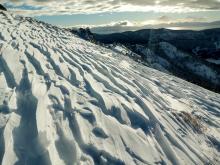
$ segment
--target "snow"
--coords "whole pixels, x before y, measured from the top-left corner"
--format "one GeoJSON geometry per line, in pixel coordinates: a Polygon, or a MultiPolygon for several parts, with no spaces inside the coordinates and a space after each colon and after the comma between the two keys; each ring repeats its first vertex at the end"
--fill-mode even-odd
{"type": "Polygon", "coordinates": [[[160,45],[166,56],[173,61],[177,61],[176,64],[177,66],[181,67],[181,68],[189,71],[195,75],[203,78],[203,79],[211,81],[214,84],[212,85],[216,85],[219,84],[220,80],[220,75],[212,68],[207,65],[206,65],[199,61],[193,59],[187,54],[179,50],[177,50],[177,48],[169,43],[165,42],[161,42],[160,45]],[[189,59],[187,60],[184,59],[189,59]]]}
{"type": "Polygon", "coordinates": [[[124,68],[127,69],[131,66],[130,65],[127,61],[124,60],[122,61],[121,62],[119,65],[124,68]]]}
{"type": "MultiPolygon", "coordinates": [[[[175,77],[144,66],[123,55],[118,52],[90,43],[79,38],[67,31],[29,18],[20,17],[8,12],[0,12],[0,49],[0,131],[0,160],[2,165],[11,164],[50,164],[54,165],[85,164],[213,164],[219,164],[220,124],[220,95],[207,90],[175,77]],[[182,116],[183,112],[187,113],[200,123],[204,131],[198,132],[194,125],[190,125],[182,116]]],[[[175,48],[170,57],[175,58],[175,48]]]]}
{"type": "Polygon", "coordinates": [[[137,52],[138,51],[142,53],[140,54],[143,54],[146,60],[151,67],[151,68],[155,68],[157,70],[162,71],[166,73],[170,73],[164,68],[168,68],[170,67],[170,63],[165,59],[161,57],[156,55],[151,49],[144,47],[146,46],[136,45],[137,52]]]}
{"type": "Polygon", "coordinates": [[[220,59],[217,60],[215,59],[210,58],[210,59],[205,60],[207,61],[214,64],[219,65],[220,65],[220,59]]]}
{"type": "Polygon", "coordinates": [[[174,61],[176,58],[180,58],[187,57],[187,55],[177,50],[177,48],[170,44],[166,42],[161,42],[160,45],[164,51],[165,51],[168,56],[169,54],[169,58],[173,59],[174,61]]]}
{"type": "Polygon", "coordinates": [[[216,49],[220,49],[220,42],[218,41],[214,43],[216,47],[216,49]]]}

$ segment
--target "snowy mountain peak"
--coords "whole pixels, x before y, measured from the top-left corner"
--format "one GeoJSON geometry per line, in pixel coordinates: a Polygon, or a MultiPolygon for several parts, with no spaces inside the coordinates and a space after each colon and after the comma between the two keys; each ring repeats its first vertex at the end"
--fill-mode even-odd
{"type": "Polygon", "coordinates": [[[90,164],[214,164],[220,164],[220,95],[209,91],[172,76],[160,72],[141,65],[125,56],[85,41],[64,30],[32,19],[18,16],[2,11],[0,15],[0,133],[0,161],[2,165],[21,164],[51,164],[55,165],[90,164]]]}

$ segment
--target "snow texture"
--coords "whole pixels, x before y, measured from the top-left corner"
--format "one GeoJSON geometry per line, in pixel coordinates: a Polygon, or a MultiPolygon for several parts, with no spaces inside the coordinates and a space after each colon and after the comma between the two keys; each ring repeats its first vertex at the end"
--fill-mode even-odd
{"type": "Polygon", "coordinates": [[[2,12],[0,14],[0,151],[0,161],[2,165],[9,165],[13,164],[20,165],[40,165],[105,164],[126,164],[130,165],[137,164],[173,164],[177,165],[206,164],[220,164],[220,95],[209,91],[180,79],[144,66],[128,58],[110,50],[83,40],[65,30],[28,18],[17,16],[9,12],[2,12]]]}

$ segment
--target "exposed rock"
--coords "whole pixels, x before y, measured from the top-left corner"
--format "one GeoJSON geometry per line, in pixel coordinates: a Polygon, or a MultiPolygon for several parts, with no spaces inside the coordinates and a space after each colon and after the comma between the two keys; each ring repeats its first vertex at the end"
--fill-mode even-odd
{"type": "Polygon", "coordinates": [[[0,5],[0,10],[2,10],[7,11],[7,10],[1,3],[0,5]]]}

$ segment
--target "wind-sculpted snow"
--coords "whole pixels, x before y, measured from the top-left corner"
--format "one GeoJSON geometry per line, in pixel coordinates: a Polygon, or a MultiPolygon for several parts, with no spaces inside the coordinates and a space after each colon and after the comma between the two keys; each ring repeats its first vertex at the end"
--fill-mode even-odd
{"type": "Polygon", "coordinates": [[[65,30],[28,18],[19,17],[7,12],[0,12],[0,19],[0,127],[0,161],[2,165],[47,164],[57,165],[88,164],[187,164],[220,164],[220,95],[209,91],[172,76],[160,72],[141,65],[124,56],[80,39],[65,30]]]}

